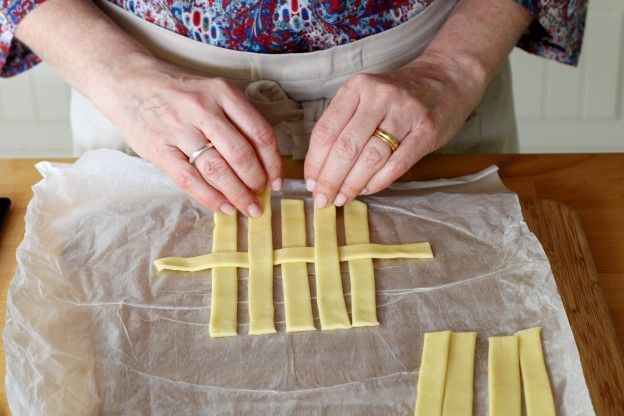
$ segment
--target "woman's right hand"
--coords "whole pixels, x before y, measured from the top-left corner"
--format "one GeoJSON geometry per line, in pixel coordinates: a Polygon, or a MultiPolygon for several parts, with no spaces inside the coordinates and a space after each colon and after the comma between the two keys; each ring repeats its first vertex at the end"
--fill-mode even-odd
{"type": "Polygon", "coordinates": [[[201,77],[159,60],[139,43],[122,30],[92,2],[77,0],[57,0],[43,3],[25,17],[18,26],[14,35],[26,44],[39,56],[53,65],[66,81],[88,98],[117,126],[128,143],[137,154],[156,165],[168,175],[188,194],[206,207],[226,213],[233,213],[236,207],[247,216],[256,217],[261,213],[255,194],[268,185],[275,191],[282,186],[281,160],[272,128],[240,91],[225,79],[201,77]],[[192,167],[187,158],[209,140],[216,146],[201,155],[192,167]],[[73,23],[59,25],[60,20],[73,23]]]}
{"type": "Polygon", "coordinates": [[[281,159],[272,128],[238,88],[226,79],[200,77],[155,59],[145,60],[143,56],[137,62],[125,67],[129,70],[119,81],[114,90],[105,94],[105,109],[112,121],[118,126],[129,145],[138,155],[156,165],[176,182],[188,195],[212,210],[232,214],[237,207],[246,216],[257,217],[262,213],[255,195],[267,186],[279,191],[282,183],[281,159]],[[194,165],[189,164],[189,155],[209,141],[215,146],[197,158],[194,165]]]}

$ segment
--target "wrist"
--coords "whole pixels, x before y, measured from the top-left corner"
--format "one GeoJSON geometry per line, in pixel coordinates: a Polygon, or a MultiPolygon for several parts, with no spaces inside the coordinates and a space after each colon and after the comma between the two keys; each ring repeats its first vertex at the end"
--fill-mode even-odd
{"type": "Polygon", "coordinates": [[[455,52],[447,53],[431,49],[427,49],[423,54],[405,66],[405,70],[418,69],[417,73],[421,76],[422,73],[429,74],[433,78],[452,86],[460,92],[472,95],[480,95],[485,89],[491,76],[485,63],[476,56],[469,54],[464,54],[455,52]]]}
{"type": "Polygon", "coordinates": [[[87,78],[84,88],[86,96],[94,102],[107,116],[113,120],[127,111],[127,107],[138,100],[140,96],[154,90],[148,86],[154,76],[165,63],[158,59],[146,50],[141,48],[135,48],[119,55],[124,58],[107,59],[106,57],[91,65],[90,74],[87,78]]]}

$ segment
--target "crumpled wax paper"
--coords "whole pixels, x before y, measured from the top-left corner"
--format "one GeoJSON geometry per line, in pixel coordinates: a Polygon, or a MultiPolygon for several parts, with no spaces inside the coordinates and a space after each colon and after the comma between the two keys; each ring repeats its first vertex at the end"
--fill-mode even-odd
{"type": "MultiPolygon", "coordinates": [[[[375,261],[379,326],[335,331],[285,333],[279,266],[275,268],[275,299],[277,335],[248,336],[247,269],[239,271],[239,336],[212,340],[208,335],[211,285],[210,272],[157,272],[151,263],[162,256],[195,256],[211,251],[212,213],[189,199],[171,180],[148,163],[111,150],[89,152],[73,165],[42,162],[36,166],[45,179],[34,186],[34,196],[27,210],[25,237],[17,252],[18,267],[9,289],[5,335],[7,396],[14,415],[147,414],[279,414],[410,415],[413,411],[424,333],[437,330],[478,331],[475,380],[475,415],[487,413],[487,340],[490,336],[511,334],[527,327],[542,326],[546,357],[559,415],[593,415],[575,342],[544,251],[522,219],[518,197],[504,188],[494,168],[470,176],[451,180],[400,184],[378,195],[361,198],[368,204],[372,243],[431,242],[436,258],[428,260],[400,259],[375,261]]],[[[286,181],[284,190],[273,195],[274,247],[280,247],[279,197],[305,199],[309,245],[313,244],[311,200],[301,181],[286,181]]],[[[239,251],[246,250],[246,219],[239,219],[239,251]]],[[[349,287],[347,263],[341,264],[347,304],[349,287]]],[[[344,243],[342,215],[338,212],[339,243],[344,243]]],[[[314,268],[310,266],[311,287],[314,295],[314,268]]]]}

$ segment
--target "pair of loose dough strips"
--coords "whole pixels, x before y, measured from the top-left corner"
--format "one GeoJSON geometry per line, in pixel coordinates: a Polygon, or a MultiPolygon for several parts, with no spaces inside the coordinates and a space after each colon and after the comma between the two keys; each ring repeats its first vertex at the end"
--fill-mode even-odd
{"type": "Polygon", "coordinates": [[[314,208],[314,236],[315,240],[314,249],[317,303],[322,330],[342,329],[351,327],[344,299],[340,269],[340,262],[337,242],[336,223],[336,209],[334,205],[323,208],[314,208]]]}
{"type": "Polygon", "coordinates": [[[521,377],[524,390],[525,404],[527,416],[555,416],[555,407],[550,384],[545,364],[541,340],[541,328],[537,327],[517,332],[514,336],[496,337],[489,338],[488,376],[489,392],[489,416],[521,416],[521,377]]]}
{"type": "MultiPolygon", "coordinates": [[[[248,300],[250,321],[249,328],[249,334],[264,334],[275,333],[273,301],[273,257],[270,196],[270,190],[265,190],[259,197],[264,211],[258,219],[249,219],[248,226],[249,286],[249,296],[248,300]]],[[[212,277],[211,314],[209,332],[211,337],[235,336],[237,332],[237,310],[238,288],[236,267],[214,267],[212,271],[212,277]]],[[[215,212],[215,228],[213,234],[213,253],[228,252],[237,252],[237,218],[236,214],[229,216],[215,212]]]]}
{"type": "Polygon", "coordinates": [[[473,408],[473,389],[474,357],[476,341],[476,332],[454,333],[447,331],[425,333],[417,390],[415,410],[415,416],[471,416],[473,408]]]}
{"type": "MultiPolygon", "coordinates": [[[[376,313],[376,298],[374,268],[372,258],[362,258],[348,261],[351,291],[351,303],[352,323],[354,327],[369,326],[374,326],[379,325],[376,313]]],[[[360,201],[355,200],[345,206],[344,211],[344,221],[346,241],[347,246],[359,244],[368,244],[370,241],[368,222],[368,212],[367,205],[360,201]]]]}
{"type": "MultiPolygon", "coordinates": [[[[351,292],[352,326],[349,318],[344,299],[340,269],[340,252],[337,244],[336,221],[336,207],[332,205],[321,209],[315,207],[314,216],[314,224],[315,244],[314,248],[317,300],[322,330],[327,330],[353,327],[379,325],[376,314],[375,286],[373,262],[371,258],[353,259],[348,262],[349,268],[351,292]]],[[[347,247],[352,245],[369,243],[368,213],[366,204],[359,201],[354,201],[344,206],[345,235],[347,247]]]]}
{"type": "MultiPolygon", "coordinates": [[[[541,327],[518,331],[514,336],[496,337],[489,337],[488,370],[489,416],[521,416],[521,377],[524,390],[526,412],[527,416],[555,416],[555,406],[544,359],[541,341],[541,327]]],[[[473,380],[476,333],[452,333],[448,331],[426,333],[418,382],[415,412],[415,416],[450,416],[472,415],[473,399],[473,380]]]]}

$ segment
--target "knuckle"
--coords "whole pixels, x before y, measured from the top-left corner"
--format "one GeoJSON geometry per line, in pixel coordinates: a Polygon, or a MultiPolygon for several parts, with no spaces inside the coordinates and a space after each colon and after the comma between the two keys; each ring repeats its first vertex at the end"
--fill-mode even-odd
{"type": "Polygon", "coordinates": [[[192,194],[191,196],[203,205],[213,210],[214,211],[218,211],[222,203],[225,202],[223,198],[216,195],[210,194],[212,193],[205,194],[202,192],[199,194],[192,194]]]}
{"type": "Polygon", "coordinates": [[[267,180],[265,172],[261,169],[254,173],[254,175],[249,178],[245,178],[244,183],[251,189],[257,192],[259,192],[263,190],[267,184],[267,180]]]}
{"type": "Polygon", "coordinates": [[[232,86],[231,82],[227,79],[223,77],[213,77],[211,81],[214,86],[218,88],[230,89],[232,86]]]}
{"type": "Polygon", "coordinates": [[[180,124],[185,124],[184,122],[187,118],[189,113],[195,115],[202,119],[206,117],[208,112],[211,107],[210,98],[201,91],[186,91],[179,99],[180,104],[175,107],[179,109],[184,108],[186,112],[178,111],[176,115],[180,124]]]}
{"type": "Polygon", "coordinates": [[[322,177],[317,180],[317,182],[315,190],[317,189],[322,190],[337,190],[338,188],[338,184],[330,179],[323,177],[322,177]]]}
{"type": "Polygon", "coordinates": [[[405,173],[409,169],[410,165],[403,159],[399,159],[389,163],[389,169],[394,179],[398,178],[399,177],[405,173]]]}
{"type": "Polygon", "coordinates": [[[428,112],[419,117],[417,122],[418,130],[422,136],[428,137],[436,135],[438,128],[438,124],[434,116],[429,112],[428,112]]]}
{"type": "Polygon", "coordinates": [[[327,145],[331,144],[335,135],[332,129],[327,124],[322,122],[318,122],[313,129],[313,135],[316,139],[321,145],[327,145]]]}
{"type": "Polygon", "coordinates": [[[395,85],[388,83],[380,83],[377,87],[377,93],[379,96],[397,98],[398,95],[402,95],[395,85]]]}
{"type": "Polygon", "coordinates": [[[240,189],[233,192],[231,196],[230,195],[228,199],[236,206],[240,207],[245,208],[250,204],[252,199],[250,194],[244,190],[240,189]]]}
{"type": "Polygon", "coordinates": [[[259,148],[264,148],[273,145],[275,142],[273,128],[267,123],[261,123],[255,130],[253,134],[256,142],[259,148]]]}
{"type": "Polygon", "coordinates": [[[202,166],[203,171],[206,176],[210,177],[219,178],[225,176],[229,169],[227,163],[221,158],[216,158],[212,159],[207,159],[203,161],[202,166]]]}
{"type": "Polygon", "coordinates": [[[368,189],[367,195],[371,195],[381,191],[382,189],[378,184],[371,182],[366,185],[367,191],[368,189]]]}
{"type": "Polygon", "coordinates": [[[357,146],[354,139],[352,135],[347,133],[340,136],[336,142],[335,147],[336,154],[342,159],[347,161],[351,161],[357,156],[358,150],[357,146]]]}
{"type": "Polygon", "coordinates": [[[415,111],[424,109],[424,106],[421,100],[416,96],[411,93],[407,92],[403,92],[405,93],[404,107],[409,111],[415,111]]]}
{"type": "Polygon", "coordinates": [[[252,159],[255,154],[252,147],[248,143],[244,142],[243,143],[236,145],[232,147],[231,152],[232,158],[234,163],[239,164],[247,163],[252,159]]]}
{"type": "Polygon", "coordinates": [[[340,192],[346,196],[348,201],[354,198],[358,195],[359,191],[359,190],[355,188],[352,184],[345,182],[342,186],[340,192]]]}
{"type": "Polygon", "coordinates": [[[348,80],[348,85],[352,86],[356,86],[369,81],[374,77],[370,74],[364,73],[358,73],[354,75],[348,80]]]}
{"type": "Polygon", "coordinates": [[[199,176],[196,170],[189,165],[189,166],[185,168],[178,171],[175,175],[175,180],[180,188],[186,191],[192,190],[199,180],[199,176]]]}
{"type": "Polygon", "coordinates": [[[378,165],[383,161],[384,157],[381,150],[376,146],[368,146],[363,150],[361,158],[364,162],[371,165],[378,165]]]}
{"type": "Polygon", "coordinates": [[[204,96],[201,92],[197,91],[189,91],[184,93],[184,98],[186,102],[186,104],[190,104],[194,106],[201,107],[203,106],[204,100],[204,96]]]}

